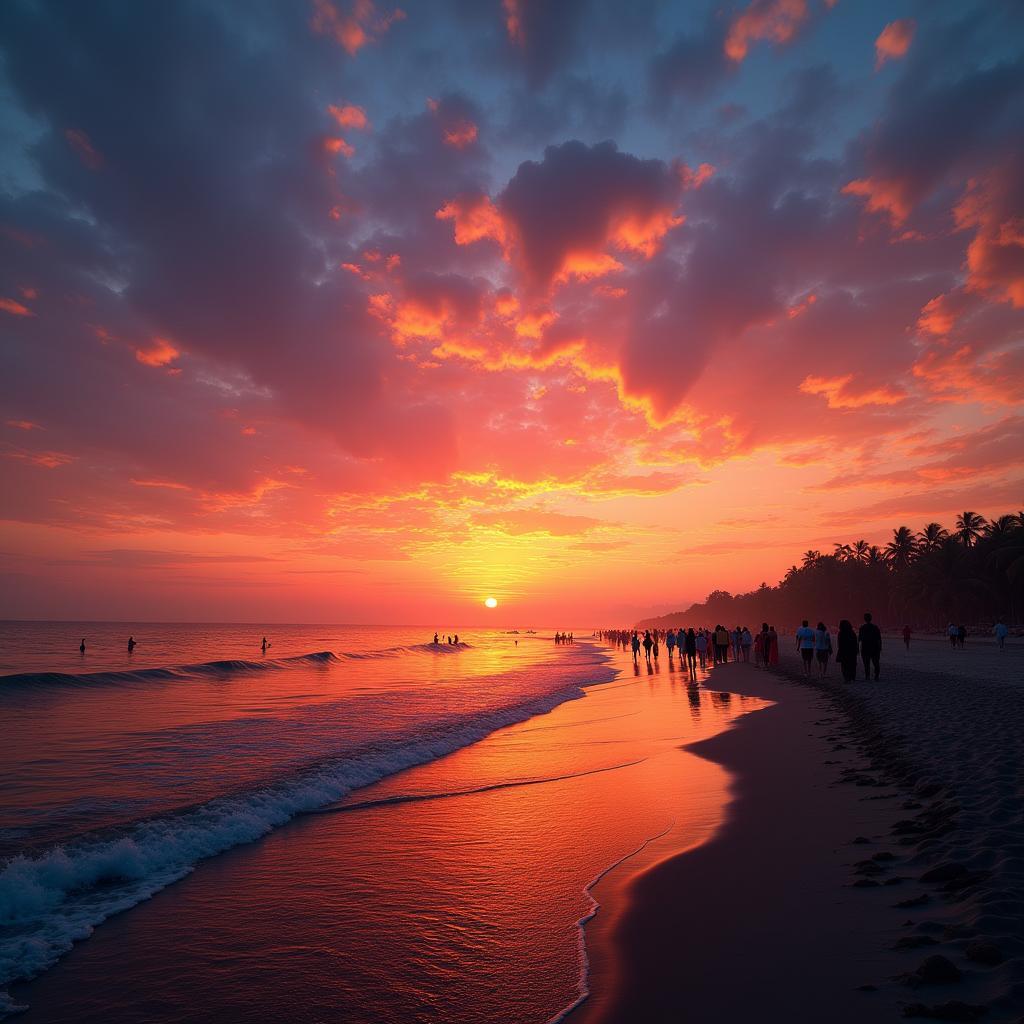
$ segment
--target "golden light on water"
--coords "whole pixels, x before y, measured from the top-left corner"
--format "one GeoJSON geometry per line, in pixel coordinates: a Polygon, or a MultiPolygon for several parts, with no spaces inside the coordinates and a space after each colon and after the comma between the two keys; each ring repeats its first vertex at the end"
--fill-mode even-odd
{"type": "Polygon", "coordinates": [[[485,606],[492,609],[497,607],[497,602],[496,598],[492,597],[487,597],[484,602],[485,606]]]}

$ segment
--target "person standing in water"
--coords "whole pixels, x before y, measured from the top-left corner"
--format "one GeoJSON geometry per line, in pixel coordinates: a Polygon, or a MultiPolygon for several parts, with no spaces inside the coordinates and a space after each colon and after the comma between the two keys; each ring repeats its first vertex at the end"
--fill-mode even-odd
{"type": "Polygon", "coordinates": [[[905,625],[902,632],[903,639],[906,651],[909,652],[911,639],[912,635],[910,625],[905,625]]]}
{"type": "Polygon", "coordinates": [[[261,649],[263,654],[265,655],[269,645],[265,636],[262,639],[261,649]]]}
{"type": "Polygon", "coordinates": [[[130,655],[133,651],[136,644],[133,636],[130,636],[128,640],[127,647],[128,652],[130,655]]]}
{"type": "Polygon", "coordinates": [[[85,638],[83,637],[80,644],[79,651],[80,649],[80,654],[84,655],[86,650],[86,645],[85,638]]]}

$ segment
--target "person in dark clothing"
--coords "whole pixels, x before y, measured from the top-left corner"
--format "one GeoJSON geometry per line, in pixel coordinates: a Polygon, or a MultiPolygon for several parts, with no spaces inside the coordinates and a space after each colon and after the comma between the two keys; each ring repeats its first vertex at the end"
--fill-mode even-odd
{"type": "Polygon", "coordinates": [[[853,682],[856,678],[856,665],[858,653],[858,638],[849,620],[844,619],[839,622],[836,649],[836,661],[840,665],[844,682],[853,682]]]}
{"type": "Polygon", "coordinates": [[[873,667],[875,681],[879,680],[879,668],[882,639],[879,627],[873,623],[871,613],[864,613],[864,622],[859,631],[859,637],[861,653],[866,680],[871,677],[871,668],[873,667]]]}
{"type": "Polygon", "coordinates": [[[696,678],[697,646],[696,634],[692,626],[687,632],[684,639],[686,660],[691,678],[696,678]]]}

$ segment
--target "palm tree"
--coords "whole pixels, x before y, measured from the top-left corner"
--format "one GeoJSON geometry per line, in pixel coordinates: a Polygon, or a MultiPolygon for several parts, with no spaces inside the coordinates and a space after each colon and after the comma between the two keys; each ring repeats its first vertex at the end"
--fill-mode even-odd
{"type": "Polygon", "coordinates": [[[857,561],[866,563],[869,559],[870,546],[866,540],[861,539],[854,542],[852,547],[853,554],[857,561]]]}
{"type": "Polygon", "coordinates": [[[911,562],[917,550],[917,542],[911,529],[905,525],[893,530],[893,539],[886,545],[885,552],[886,561],[895,569],[905,569],[911,562]]]}
{"type": "Polygon", "coordinates": [[[918,536],[919,549],[925,551],[935,551],[942,547],[949,536],[949,532],[940,524],[936,522],[932,522],[927,524],[918,536]]]}
{"type": "Polygon", "coordinates": [[[865,560],[866,564],[883,564],[885,560],[885,555],[881,548],[876,545],[872,545],[868,548],[865,560]]]}
{"type": "Polygon", "coordinates": [[[834,557],[841,561],[848,561],[852,558],[854,553],[852,546],[848,543],[834,543],[834,557]]]}
{"type": "Polygon", "coordinates": [[[998,517],[988,522],[984,529],[984,537],[999,540],[1005,539],[1010,533],[1019,528],[1016,515],[1007,514],[998,517]]]}
{"type": "Polygon", "coordinates": [[[810,549],[805,551],[802,557],[802,568],[808,568],[818,563],[822,557],[821,551],[810,549]]]}
{"type": "Polygon", "coordinates": [[[986,520],[980,515],[973,512],[966,511],[957,516],[956,523],[957,536],[963,545],[968,548],[973,546],[981,536],[986,520]]]}

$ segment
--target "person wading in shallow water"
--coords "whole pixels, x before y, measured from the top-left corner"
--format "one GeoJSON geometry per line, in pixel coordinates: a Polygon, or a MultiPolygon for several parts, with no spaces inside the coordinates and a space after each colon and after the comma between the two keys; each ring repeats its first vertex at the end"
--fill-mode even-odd
{"type": "Polygon", "coordinates": [[[875,681],[879,680],[880,656],[882,641],[881,632],[878,626],[873,623],[871,613],[867,611],[864,615],[864,622],[859,631],[859,637],[861,652],[865,675],[865,680],[870,679],[872,667],[875,681]]]}

